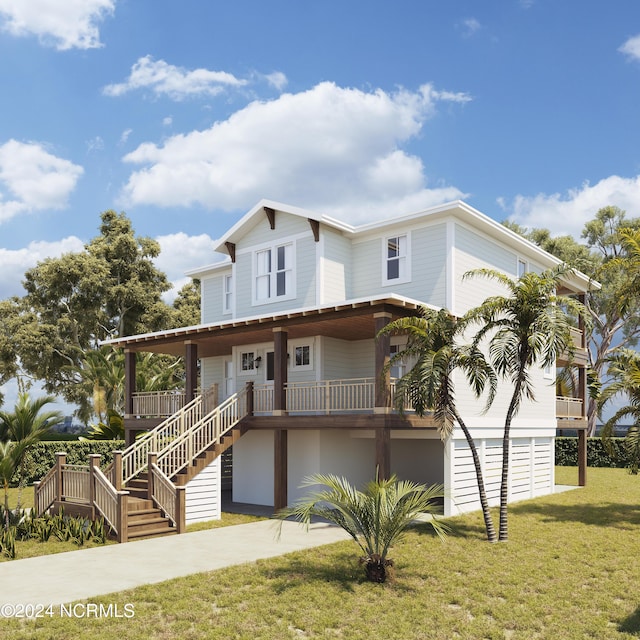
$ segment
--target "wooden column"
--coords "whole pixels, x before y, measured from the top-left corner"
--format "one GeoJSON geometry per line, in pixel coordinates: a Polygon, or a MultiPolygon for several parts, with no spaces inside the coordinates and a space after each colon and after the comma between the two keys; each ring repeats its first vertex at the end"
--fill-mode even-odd
{"type": "Polygon", "coordinates": [[[197,390],[198,354],[197,344],[192,342],[185,342],[185,371],[186,375],[185,388],[185,402],[188,403],[195,398],[197,390]]]}
{"type": "Polygon", "coordinates": [[[96,467],[99,468],[100,460],[100,454],[89,454],[88,458],[89,468],[89,504],[91,512],[91,520],[95,518],[96,511],[95,506],[95,497],[96,493],[95,488],[95,471],[96,467]]]}
{"type": "Polygon", "coordinates": [[[64,492],[62,467],[66,464],[66,452],[56,452],[56,501],[61,503],[64,492]]]}
{"type": "Polygon", "coordinates": [[[112,481],[115,488],[118,491],[122,490],[123,467],[122,456],[122,451],[116,449],[113,453],[113,464],[112,481]]]}
{"type": "Polygon", "coordinates": [[[157,465],[158,456],[156,452],[151,452],[146,456],[148,457],[147,474],[147,499],[152,501],[154,493],[154,475],[152,471],[152,465],[157,465]]]}
{"type": "Polygon", "coordinates": [[[578,462],[579,486],[586,486],[587,476],[587,435],[586,430],[580,429],[578,432],[578,462]]]}
{"type": "Polygon", "coordinates": [[[273,415],[284,415],[286,412],[286,394],[287,372],[287,362],[288,334],[286,329],[278,327],[273,329],[274,341],[274,394],[273,415]]]}
{"type": "Polygon", "coordinates": [[[136,352],[126,349],[124,353],[125,361],[125,418],[134,417],[133,396],[136,390],[136,352]]]}
{"type": "MultiPolygon", "coordinates": [[[[388,414],[391,410],[390,373],[388,365],[390,357],[390,335],[384,335],[375,340],[375,390],[374,413],[379,414],[388,414]]],[[[377,427],[375,433],[375,458],[376,472],[379,479],[388,479],[391,475],[390,432],[389,427],[377,427]]],[[[374,314],[376,336],[391,320],[391,314],[384,312],[374,314]]]]}
{"type": "Polygon", "coordinates": [[[274,432],[274,509],[278,510],[287,506],[288,500],[287,492],[288,474],[288,453],[287,449],[288,433],[286,429],[276,429],[274,432]]]}

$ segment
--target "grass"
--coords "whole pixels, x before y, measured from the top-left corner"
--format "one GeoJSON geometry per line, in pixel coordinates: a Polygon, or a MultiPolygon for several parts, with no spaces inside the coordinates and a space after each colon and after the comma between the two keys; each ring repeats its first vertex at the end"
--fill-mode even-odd
{"type": "MultiPolygon", "coordinates": [[[[636,582],[640,573],[640,480],[621,469],[589,469],[589,487],[511,505],[509,543],[492,545],[485,541],[480,513],[451,518],[452,534],[441,543],[426,525],[417,526],[391,554],[396,562],[396,580],[381,586],[365,582],[354,543],[346,542],[92,599],[92,603],[135,606],[135,618],[72,619],[56,616],[50,620],[4,620],[3,638],[66,638],[82,633],[97,639],[151,639],[241,638],[280,639],[284,638],[403,639],[553,639],[566,640],[640,638],[640,604],[636,582]]],[[[569,484],[578,476],[575,469],[558,469],[557,482],[569,484]]]]}

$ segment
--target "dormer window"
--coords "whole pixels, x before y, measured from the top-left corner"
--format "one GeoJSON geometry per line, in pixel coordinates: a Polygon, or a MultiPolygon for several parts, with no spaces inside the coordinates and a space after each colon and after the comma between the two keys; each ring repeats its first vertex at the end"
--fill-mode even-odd
{"type": "Polygon", "coordinates": [[[288,243],[256,251],[254,255],[254,303],[262,303],[295,297],[294,286],[294,272],[293,243],[288,243]]]}
{"type": "Polygon", "coordinates": [[[388,285],[398,283],[402,283],[410,281],[410,266],[409,247],[410,243],[408,234],[403,234],[386,238],[384,242],[384,266],[383,283],[388,285]]]}

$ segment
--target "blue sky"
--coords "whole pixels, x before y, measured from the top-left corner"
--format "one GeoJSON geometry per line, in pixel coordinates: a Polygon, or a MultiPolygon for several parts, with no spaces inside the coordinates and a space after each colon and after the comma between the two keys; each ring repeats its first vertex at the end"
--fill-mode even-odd
{"type": "Polygon", "coordinates": [[[640,216],[640,2],[627,0],[611,3],[588,0],[495,0],[491,2],[411,0],[244,1],[159,0],[0,0],[0,85],[2,92],[0,127],[0,298],[22,294],[22,273],[42,258],[76,250],[97,233],[100,212],[110,208],[127,211],[138,234],[158,238],[163,249],[157,264],[179,285],[186,269],[213,262],[212,243],[262,197],[319,211],[355,223],[409,213],[459,197],[492,217],[577,235],[599,207],[612,204],[640,216]]]}

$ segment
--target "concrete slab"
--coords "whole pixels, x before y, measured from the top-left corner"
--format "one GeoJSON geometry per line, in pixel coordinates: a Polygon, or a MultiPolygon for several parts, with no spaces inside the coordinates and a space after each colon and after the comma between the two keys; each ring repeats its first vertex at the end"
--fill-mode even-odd
{"type": "Polygon", "coordinates": [[[348,534],[338,527],[322,523],[312,523],[308,532],[297,522],[283,521],[281,537],[276,539],[278,521],[267,520],[257,522],[161,538],[157,538],[0,563],[0,584],[5,585],[0,596],[0,604],[14,604],[57,605],[107,594],[205,571],[209,571],[348,539],[348,534]]]}

